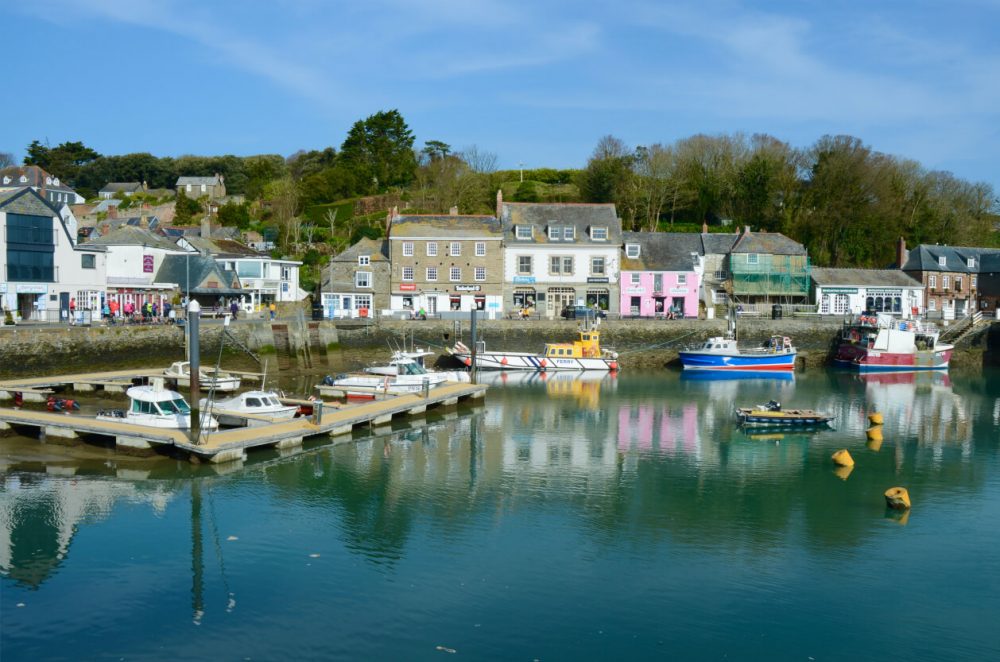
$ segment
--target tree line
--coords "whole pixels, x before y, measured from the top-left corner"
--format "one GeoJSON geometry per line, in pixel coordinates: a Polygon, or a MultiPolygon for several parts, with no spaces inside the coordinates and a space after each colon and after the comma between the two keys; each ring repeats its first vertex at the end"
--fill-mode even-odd
{"type": "Polygon", "coordinates": [[[896,238],[903,236],[908,243],[997,244],[998,203],[995,191],[986,183],[971,183],[944,172],[926,170],[916,161],[877,152],[854,136],[824,136],[807,148],[796,148],[770,135],[696,135],[673,142],[631,147],[612,135],[600,139],[584,169],[499,170],[497,155],[473,145],[459,149],[439,140],[428,140],[418,150],[414,135],[398,110],[379,111],[352,124],[340,146],[299,152],[289,155],[157,157],[147,153],[105,156],[77,141],[50,147],[35,141],[27,148],[26,164],[37,164],[66,181],[88,198],[110,181],[145,181],[150,188],[172,188],[178,176],[224,174],[228,193],[246,195],[249,205],[227,206],[221,220],[244,227],[267,222],[275,227],[283,249],[304,252],[311,243],[339,251],[361,233],[378,234],[380,223],[373,218],[351,218],[349,200],[389,192],[412,211],[445,214],[453,205],[463,213],[493,213],[497,189],[503,190],[505,200],[532,202],[613,202],[627,230],[697,229],[705,222],[715,230],[751,225],[754,229],[783,233],[805,244],[816,265],[878,267],[892,263],[896,238]],[[307,214],[310,209],[326,210],[324,215],[307,214]]]}

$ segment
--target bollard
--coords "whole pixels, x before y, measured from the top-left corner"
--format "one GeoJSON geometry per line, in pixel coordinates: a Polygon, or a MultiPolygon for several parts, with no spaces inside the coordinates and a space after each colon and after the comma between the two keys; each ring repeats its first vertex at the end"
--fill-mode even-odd
{"type": "Polygon", "coordinates": [[[836,464],[842,467],[854,467],[854,462],[850,454],[846,449],[842,449],[833,453],[832,458],[836,464]]]}
{"type": "Polygon", "coordinates": [[[907,489],[902,487],[892,487],[884,493],[886,504],[890,509],[897,510],[908,510],[911,506],[909,495],[907,489]]]}

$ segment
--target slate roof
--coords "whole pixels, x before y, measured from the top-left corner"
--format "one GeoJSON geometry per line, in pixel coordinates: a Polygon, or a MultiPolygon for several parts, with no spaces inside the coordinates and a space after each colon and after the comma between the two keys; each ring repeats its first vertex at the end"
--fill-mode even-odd
{"type": "Polygon", "coordinates": [[[0,191],[0,211],[22,214],[51,217],[61,215],[54,207],[34,189],[28,187],[7,191],[0,191]]]}
{"type": "Polygon", "coordinates": [[[922,284],[915,279],[899,270],[886,270],[843,268],[814,268],[811,271],[812,280],[819,286],[881,287],[906,287],[923,288],[922,284]]]}
{"type": "Polygon", "coordinates": [[[403,237],[455,238],[498,238],[501,233],[500,222],[492,215],[405,215],[394,217],[390,228],[390,238],[403,237]]]}
{"type": "Polygon", "coordinates": [[[388,241],[383,239],[373,239],[365,237],[332,258],[330,262],[348,262],[356,264],[358,256],[365,255],[369,255],[372,263],[389,261],[388,254],[389,250],[388,245],[388,241]]]}
{"type": "Polygon", "coordinates": [[[40,167],[32,165],[33,166],[13,166],[0,169],[0,186],[10,187],[19,186],[43,187],[47,190],[51,190],[76,193],[73,189],[63,183],[40,167]],[[4,184],[3,182],[3,177],[11,177],[11,182],[4,184]],[[27,182],[23,183],[19,180],[22,175],[27,178],[27,182]],[[51,180],[49,184],[45,182],[51,180]]]}
{"type": "Polygon", "coordinates": [[[700,235],[702,246],[701,253],[707,255],[728,255],[739,238],[739,235],[734,233],[704,233],[700,235]]]}
{"type": "MultiPolygon", "coordinates": [[[[146,216],[146,225],[151,230],[155,230],[159,224],[159,219],[155,216],[146,216]]],[[[142,217],[128,217],[125,222],[128,225],[137,227],[141,227],[142,221],[142,217]]]]}
{"type": "Polygon", "coordinates": [[[189,290],[194,294],[210,294],[223,295],[246,294],[244,290],[228,286],[232,281],[232,273],[224,270],[213,258],[194,254],[186,255],[169,255],[165,256],[154,280],[159,283],[175,283],[181,292],[186,292],[188,288],[188,274],[194,286],[189,290]],[[196,286],[211,276],[215,277],[220,284],[219,288],[202,288],[196,286]]]}
{"type": "Polygon", "coordinates": [[[123,201],[111,198],[113,199],[103,199],[90,210],[89,214],[96,214],[102,212],[108,212],[109,208],[119,206],[123,201]]]}
{"type": "Polygon", "coordinates": [[[238,241],[230,239],[225,239],[207,238],[199,236],[185,234],[183,238],[201,253],[205,253],[217,257],[267,257],[267,256],[238,241]]]}
{"type": "Polygon", "coordinates": [[[88,243],[107,246],[144,246],[175,251],[182,251],[182,248],[165,238],[140,227],[124,224],[105,235],[92,238],[88,243]]]}
{"type": "Polygon", "coordinates": [[[503,228],[503,238],[509,245],[534,243],[572,245],[586,244],[593,245],[620,245],[622,241],[622,227],[613,204],[543,203],[522,203],[502,202],[500,215],[503,228]],[[571,226],[576,228],[574,241],[550,241],[547,232],[548,225],[571,226]],[[594,241],[590,239],[589,228],[594,227],[608,227],[608,239],[604,241],[594,241]],[[532,239],[528,240],[515,238],[515,226],[528,225],[533,227],[532,239]]]}
{"type": "Polygon", "coordinates": [[[213,186],[221,183],[219,176],[182,176],[177,179],[176,186],[197,185],[202,185],[213,186]]]}
{"type": "Polygon", "coordinates": [[[639,258],[628,258],[624,251],[620,264],[621,271],[674,271],[689,272],[693,270],[694,264],[691,253],[700,255],[702,250],[701,236],[693,233],[631,232],[623,232],[624,245],[636,244],[640,246],[639,258]]]}
{"type": "Polygon", "coordinates": [[[987,253],[982,255],[981,264],[979,268],[979,273],[993,273],[1000,272],[1000,251],[987,253]]]}
{"type": "Polygon", "coordinates": [[[960,247],[922,244],[909,251],[908,257],[903,267],[903,271],[937,271],[965,273],[981,273],[981,261],[988,256],[1000,254],[1000,250],[996,249],[971,247],[960,247]],[[939,263],[939,257],[946,257],[946,264],[943,268],[939,263]],[[970,258],[974,260],[974,265],[970,269],[967,262],[970,258]]]}
{"type": "Polygon", "coordinates": [[[139,182],[112,182],[105,185],[99,192],[100,193],[135,192],[142,191],[142,184],[139,182]]]}
{"type": "Polygon", "coordinates": [[[808,255],[804,246],[780,233],[756,232],[745,231],[737,240],[731,249],[731,253],[751,253],[777,255],[808,255]]]}

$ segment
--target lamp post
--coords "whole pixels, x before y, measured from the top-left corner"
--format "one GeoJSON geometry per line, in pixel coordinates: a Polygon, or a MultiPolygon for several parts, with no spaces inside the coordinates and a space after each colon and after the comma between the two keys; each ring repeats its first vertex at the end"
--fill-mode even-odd
{"type": "Polygon", "coordinates": [[[520,179],[520,183],[523,183],[523,168],[524,164],[523,162],[519,162],[520,179]]]}
{"type": "Polygon", "coordinates": [[[190,427],[192,442],[198,445],[200,436],[200,406],[199,402],[200,396],[200,350],[199,337],[200,315],[200,304],[196,301],[189,300],[187,310],[187,326],[189,337],[190,404],[191,414],[190,427]]]}

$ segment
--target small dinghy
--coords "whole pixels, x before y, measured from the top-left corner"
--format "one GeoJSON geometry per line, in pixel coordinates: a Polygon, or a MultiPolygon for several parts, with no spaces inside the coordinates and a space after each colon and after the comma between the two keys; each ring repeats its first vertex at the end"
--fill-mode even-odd
{"type": "Polygon", "coordinates": [[[737,418],[741,425],[749,427],[770,427],[803,428],[827,426],[835,417],[825,413],[806,409],[783,409],[779,402],[772,400],[766,404],[749,407],[738,408],[736,412],[737,418]]]}

